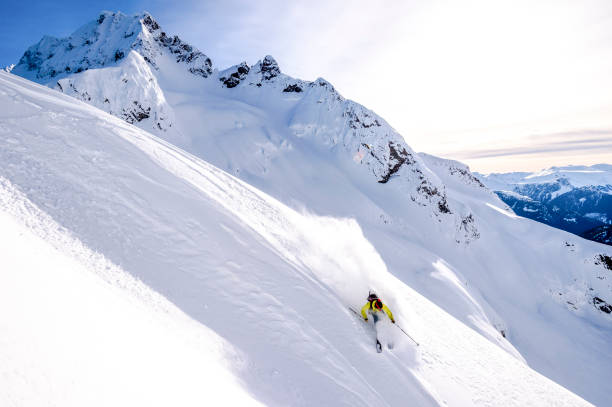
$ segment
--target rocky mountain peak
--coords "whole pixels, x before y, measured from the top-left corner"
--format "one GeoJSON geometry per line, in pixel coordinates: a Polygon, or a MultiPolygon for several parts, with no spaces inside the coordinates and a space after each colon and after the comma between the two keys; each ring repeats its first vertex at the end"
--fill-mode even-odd
{"type": "Polygon", "coordinates": [[[157,22],[148,12],[144,12],[142,18],[142,22],[144,26],[148,29],[150,33],[152,33],[162,28],[160,26],[157,22]]]}
{"type": "Polygon", "coordinates": [[[239,84],[241,80],[245,79],[250,70],[250,68],[245,60],[239,64],[229,68],[219,73],[219,80],[228,88],[234,88],[239,84]]]}
{"type": "MultiPolygon", "coordinates": [[[[264,57],[264,59],[259,61],[250,68],[245,61],[219,72],[219,79],[226,88],[233,88],[237,86],[245,79],[249,76],[248,84],[258,86],[262,86],[262,82],[270,81],[274,78],[281,76],[281,72],[275,59],[272,56],[268,55],[264,57]]],[[[285,90],[288,92],[292,91],[297,92],[301,92],[302,90],[298,85],[299,90],[296,88],[291,88],[291,90],[285,90]]]]}
{"type": "Polygon", "coordinates": [[[197,49],[181,40],[178,36],[168,36],[149,13],[145,13],[128,16],[119,12],[102,11],[95,20],[82,26],[68,37],[59,39],[51,36],[44,36],[39,42],[28,49],[15,67],[14,73],[40,83],[51,83],[74,73],[79,73],[94,68],[100,68],[119,64],[132,50],[138,52],[153,68],[157,68],[157,59],[162,55],[169,55],[178,63],[184,64],[190,73],[207,78],[212,72],[212,62],[207,56],[197,49]]]}

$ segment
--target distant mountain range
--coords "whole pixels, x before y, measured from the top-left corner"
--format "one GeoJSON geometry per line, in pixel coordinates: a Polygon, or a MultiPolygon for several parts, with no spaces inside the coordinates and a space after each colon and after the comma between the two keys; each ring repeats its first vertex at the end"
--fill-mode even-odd
{"type": "Polygon", "coordinates": [[[536,173],[519,172],[500,174],[478,175],[480,179],[502,199],[517,214],[581,236],[587,239],[610,245],[612,241],[612,165],[600,164],[592,166],[579,166],[555,167],[536,173]]]}

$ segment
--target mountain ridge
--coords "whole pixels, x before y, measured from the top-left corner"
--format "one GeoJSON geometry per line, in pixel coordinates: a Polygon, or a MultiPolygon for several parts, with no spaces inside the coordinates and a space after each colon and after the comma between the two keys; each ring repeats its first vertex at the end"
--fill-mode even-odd
{"type": "Polygon", "coordinates": [[[519,215],[523,216],[604,244],[610,244],[607,234],[600,229],[606,229],[612,220],[612,166],[605,164],[590,166],[553,167],[534,173],[515,173],[478,175],[507,204],[519,215]]]}
{"type": "Polygon", "coordinates": [[[176,36],[169,37],[149,13],[142,13],[129,17],[121,13],[102,12],[97,20],[84,25],[67,38],[44,37],[39,43],[29,48],[14,69],[12,73],[55,88],[96,106],[131,123],[139,123],[144,128],[183,147],[187,146],[194,137],[186,137],[175,130],[175,113],[166,101],[166,95],[155,76],[166,57],[184,69],[186,63],[190,74],[214,81],[208,87],[219,87],[236,92],[238,88],[248,86],[267,87],[286,94],[300,94],[305,101],[300,105],[325,104],[327,109],[314,112],[310,109],[298,110],[291,120],[290,127],[298,137],[323,137],[322,143],[332,146],[342,144],[354,155],[353,159],[368,167],[379,183],[386,183],[403,168],[408,168],[420,179],[410,187],[414,201],[432,202],[437,209],[436,213],[447,214],[452,212],[446,200],[443,185],[424,171],[418,157],[395,130],[378,115],[353,101],[344,99],[330,83],[320,78],[311,83],[282,74],[275,59],[268,55],[250,67],[243,63],[222,71],[212,70],[212,61],[202,53],[176,36]],[[333,129],[325,132],[319,127],[316,134],[312,134],[311,121],[321,115],[326,115],[333,129]],[[101,84],[123,83],[121,87],[101,91],[101,84]],[[194,63],[204,60],[204,67],[194,68],[194,63]],[[90,54],[98,55],[98,59],[90,60],[90,54]],[[109,79],[108,70],[117,71],[109,79]],[[80,38],[80,46],[71,44],[80,38]],[[64,71],[58,74],[60,67],[65,65],[64,71]],[[74,53],[76,57],[64,57],[74,53]],[[139,56],[147,63],[141,63],[139,56]]]}

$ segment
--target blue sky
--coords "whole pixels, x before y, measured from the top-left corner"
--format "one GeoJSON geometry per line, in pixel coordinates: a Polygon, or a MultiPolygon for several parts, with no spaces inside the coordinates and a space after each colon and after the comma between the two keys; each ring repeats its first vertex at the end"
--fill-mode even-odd
{"type": "Polygon", "coordinates": [[[283,72],[307,80],[325,77],[344,95],[376,111],[401,133],[415,150],[462,160],[481,172],[517,169],[534,170],[553,165],[612,163],[612,2],[605,0],[491,0],[334,1],[228,0],[224,1],[105,1],[5,2],[0,19],[0,67],[16,62],[29,45],[36,43],[43,35],[67,36],[80,26],[94,19],[101,10],[121,11],[127,14],[149,11],[170,35],[176,34],[211,57],[216,68],[223,68],[246,60],[250,65],[269,53],[276,58],[283,72]]]}

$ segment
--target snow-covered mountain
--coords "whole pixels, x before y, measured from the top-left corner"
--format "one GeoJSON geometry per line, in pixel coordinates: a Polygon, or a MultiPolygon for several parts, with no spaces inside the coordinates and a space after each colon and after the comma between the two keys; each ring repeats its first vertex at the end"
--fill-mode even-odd
{"type": "Polygon", "coordinates": [[[494,190],[502,200],[512,208],[515,213],[582,236],[606,244],[605,234],[598,232],[599,228],[612,224],[612,165],[601,164],[588,167],[584,166],[555,167],[536,173],[515,173],[478,175],[488,187],[494,190]]]}
{"type": "Polygon", "coordinates": [[[286,132],[297,139],[315,139],[321,146],[342,148],[356,161],[367,167],[370,174],[380,183],[386,183],[394,174],[413,173],[415,177],[402,177],[415,202],[435,202],[439,212],[448,213],[443,187],[431,174],[426,174],[420,160],[397,133],[381,118],[359,104],[342,98],[331,84],[322,79],[311,82],[298,80],[282,74],[275,59],[268,55],[250,68],[245,62],[221,71],[212,70],[212,61],[202,53],[176,36],[169,37],[149,14],[127,16],[121,13],[102,12],[96,20],[80,28],[67,38],[59,39],[47,36],[26,51],[12,73],[59,90],[104,110],[208,159],[216,157],[215,163],[236,173],[246,171],[257,177],[266,173],[268,162],[282,150],[291,149],[293,145],[284,137],[286,132]],[[235,154],[241,163],[227,163],[228,154],[213,149],[243,149],[242,154],[235,154]],[[221,137],[226,140],[215,140],[214,146],[209,140],[221,137]]]}
{"type": "Polygon", "coordinates": [[[591,166],[577,166],[553,167],[537,172],[520,172],[504,173],[476,174],[486,183],[488,187],[494,190],[502,190],[507,187],[519,184],[541,184],[554,183],[561,179],[566,180],[568,184],[575,188],[594,186],[603,186],[612,185],[612,165],[606,164],[599,164],[591,166]]]}
{"type": "Polygon", "coordinates": [[[101,254],[176,305],[181,311],[223,338],[242,363],[230,369],[255,399],[269,405],[403,405],[408,400],[417,405],[581,405],[582,401],[540,376],[540,373],[597,405],[610,405],[606,379],[612,374],[611,325],[612,286],[606,248],[516,216],[461,163],[413,152],[401,136],[375,113],[343,97],[326,80],[304,81],[285,76],[270,55],[250,66],[244,62],[219,71],[203,53],[164,32],[149,14],[130,16],[106,12],[65,39],[45,38],[29,49],[11,73],[1,73],[0,176],[23,197],[89,249],[101,254]],[[392,326],[385,336],[397,346],[379,356],[372,346],[371,332],[346,309],[361,306],[369,289],[376,289],[397,316],[397,321],[421,342],[418,353],[392,326]],[[93,105],[84,104],[16,77],[15,73],[93,105]],[[164,141],[132,126],[152,132],[164,141]]]}

